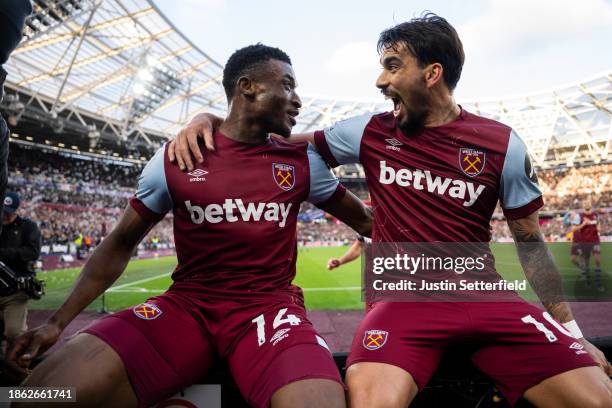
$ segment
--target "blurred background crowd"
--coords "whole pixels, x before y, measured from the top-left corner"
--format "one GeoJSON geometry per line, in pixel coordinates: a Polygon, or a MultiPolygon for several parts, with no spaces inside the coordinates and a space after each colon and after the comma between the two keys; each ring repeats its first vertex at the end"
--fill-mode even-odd
{"type": "MultiPolygon", "coordinates": [[[[33,219],[40,227],[44,245],[65,244],[78,240],[93,248],[113,227],[133,193],[143,165],[51,150],[44,151],[34,147],[11,143],[9,189],[17,192],[22,198],[23,214],[33,219]]],[[[546,238],[551,241],[565,240],[569,228],[562,223],[562,216],[569,211],[580,211],[586,200],[590,200],[594,208],[599,212],[600,235],[612,235],[612,164],[603,164],[584,167],[559,168],[538,171],[539,182],[544,194],[545,206],[542,210],[541,226],[546,238]]],[[[355,236],[354,232],[309,204],[304,204],[301,210],[298,235],[299,242],[303,245],[339,245],[352,241],[355,236]]],[[[168,216],[154,228],[145,241],[144,246],[166,245],[173,246],[172,215],[168,216]]],[[[511,239],[510,233],[499,207],[492,222],[492,240],[503,241],[511,239]]],[[[352,182],[347,184],[348,188],[363,199],[368,199],[365,184],[352,182]]]]}

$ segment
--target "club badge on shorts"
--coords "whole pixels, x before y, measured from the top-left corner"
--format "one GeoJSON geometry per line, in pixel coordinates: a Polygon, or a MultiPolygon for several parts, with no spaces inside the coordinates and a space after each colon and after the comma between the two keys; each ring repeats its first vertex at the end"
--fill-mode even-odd
{"type": "Polygon", "coordinates": [[[156,305],[149,303],[143,303],[133,307],[133,311],[136,316],[144,320],[153,320],[159,317],[163,312],[156,305]]]}
{"type": "Polygon", "coordinates": [[[483,171],[485,164],[486,158],[486,154],[482,151],[474,149],[468,148],[459,148],[459,167],[466,175],[470,177],[474,177],[478,175],[483,171]]]}
{"type": "Polygon", "coordinates": [[[278,186],[283,190],[288,191],[294,187],[295,183],[295,175],[294,166],[285,164],[277,163],[273,163],[273,177],[278,186]]]}
{"type": "Polygon", "coordinates": [[[366,349],[371,350],[375,350],[380,348],[386,344],[388,337],[388,332],[381,330],[366,330],[364,336],[363,341],[363,345],[366,349]]]}

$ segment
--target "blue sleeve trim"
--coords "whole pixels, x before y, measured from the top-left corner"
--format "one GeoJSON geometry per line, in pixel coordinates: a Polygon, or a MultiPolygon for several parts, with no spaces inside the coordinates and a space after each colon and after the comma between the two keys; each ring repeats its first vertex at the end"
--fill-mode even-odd
{"type": "Polygon", "coordinates": [[[337,179],[326,164],[320,154],[309,144],[307,152],[309,164],[310,182],[310,189],[307,201],[316,204],[327,201],[335,192],[339,183],[337,179]]]}
{"type": "Polygon", "coordinates": [[[164,162],[164,158],[166,150],[165,145],[157,151],[144,168],[138,180],[138,184],[136,196],[147,208],[156,213],[160,214],[164,214],[173,209],[173,202],[168,187],[165,173],[164,162]]]}

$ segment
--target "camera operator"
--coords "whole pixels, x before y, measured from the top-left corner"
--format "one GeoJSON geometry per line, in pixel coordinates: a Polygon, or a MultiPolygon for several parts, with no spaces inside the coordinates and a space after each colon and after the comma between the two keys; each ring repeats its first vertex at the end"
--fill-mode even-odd
{"type": "MultiPolygon", "coordinates": [[[[26,17],[32,12],[32,8],[30,0],[2,0],[0,3],[0,101],[2,100],[3,94],[3,85],[7,74],[2,65],[7,61],[10,54],[18,45],[21,40],[26,17]]],[[[8,175],[7,162],[9,151],[9,130],[3,117],[0,115],[0,198],[5,196],[8,175]]],[[[0,213],[2,210],[2,203],[0,203],[0,213]]]]}
{"type": "MultiPolygon", "coordinates": [[[[2,218],[3,229],[0,235],[0,260],[18,276],[35,276],[33,265],[38,258],[41,250],[41,234],[37,225],[31,219],[20,216],[17,212],[20,202],[19,195],[13,192],[8,192],[5,197],[2,218]]],[[[9,344],[17,336],[27,329],[26,323],[28,294],[21,290],[8,290],[14,293],[0,293],[0,319],[4,324],[4,337],[9,344]]]]}

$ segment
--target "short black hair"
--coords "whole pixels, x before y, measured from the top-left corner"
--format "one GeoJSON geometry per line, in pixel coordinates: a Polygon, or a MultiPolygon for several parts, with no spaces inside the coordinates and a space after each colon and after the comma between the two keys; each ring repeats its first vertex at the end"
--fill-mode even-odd
{"type": "Polygon", "coordinates": [[[400,44],[404,44],[409,52],[415,57],[421,67],[434,63],[440,63],[443,67],[443,77],[446,84],[451,91],[455,88],[460,78],[465,57],[462,44],[456,30],[449,24],[447,20],[431,12],[424,12],[420,17],[411,19],[410,21],[399,24],[382,32],[379,38],[377,46],[378,52],[382,53],[386,48],[393,48],[400,44]]]}
{"type": "Polygon", "coordinates": [[[258,43],[237,50],[231,55],[226,64],[223,71],[223,84],[228,100],[232,98],[237,84],[237,80],[242,76],[258,68],[261,64],[273,59],[285,62],[291,65],[291,61],[288,55],[278,48],[272,47],[258,43]]]}

